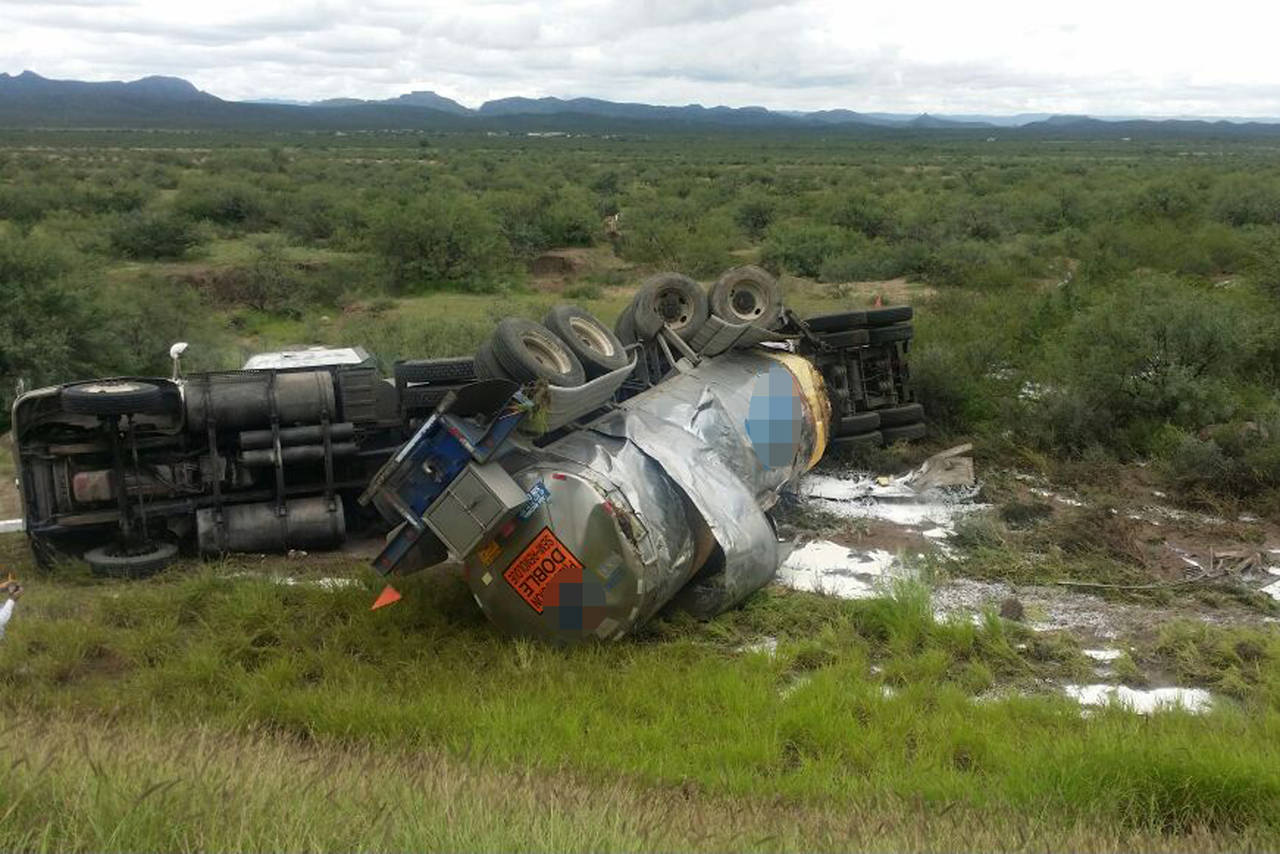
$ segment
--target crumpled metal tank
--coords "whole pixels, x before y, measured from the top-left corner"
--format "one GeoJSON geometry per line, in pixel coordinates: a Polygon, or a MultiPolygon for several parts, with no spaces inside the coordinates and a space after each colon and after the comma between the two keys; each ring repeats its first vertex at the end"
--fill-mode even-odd
{"type": "Polygon", "coordinates": [[[692,366],[682,362],[680,373],[626,401],[591,424],[545,447],[503,458],[503,465],[529,497],[523,509],[464,557],[465,577],[481,609],[503,631],[560,643],[619,638],[639,627],[672,600],[701,616],[711,616],[736,604],[772,579],[778,565],[777,539],[766,513],[784,489],[820,460],[826,446],[831,411],[821,376],[808,360],[787,352],[760,348],[728,353],[692,366]]]}

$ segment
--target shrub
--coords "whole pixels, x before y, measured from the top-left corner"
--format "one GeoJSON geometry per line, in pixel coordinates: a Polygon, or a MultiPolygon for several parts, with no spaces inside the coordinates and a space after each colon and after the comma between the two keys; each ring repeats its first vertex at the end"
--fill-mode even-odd
{"type": "Polygon", "coordinates": [[[629,210],[624,230],[622,250],[624,256],[632,260],[682,271],[693,276],[714,276],[732,264],[731,250],[737,240],[737,228],[725,214],[701,212],[689,204],[669,209],[659,206],[629,210]]]}
{"type": "Polygon", "coordinates": [[[778,271],[789,272],[799,276],[815,278],[821,274],[823,264],[828,260],[846,251],[855,240],[839,227],[793,222],[777,223],[769,229],[761,251],[761,260],[764,265],[778,271]]]}
{"type": "Polygon", "coordinates": [[[453,287],[469,290],[490,290],[496,286],[497,276],[512,267],[511,253],[496,224],[475,202],[461,195],[440,193],[427,195],[405,204],[385,204],[373,213],[369,234],[369,248],[383,260],[393,290],[399,293],[435,287],[453,287]]]}
{"type": "Polygon", "coordinates": [[[1268,180],[1256,175],[1231,175],[1220,181],[1213,191],[1210,203],[1210,208],[1214,217],[1233,226],[1256,225],[1272,225],[1280,223],[1280,187],[1274,179],[1268,180]]]}
{"type": "Polygon", "coordinates": [[[1186,493],[1214,494],[1247,497],[1271,489],[1280,488],[1280,418],[1273,415],[1260,421],[1235,421],[1213,426],[1198,435],[1176,430],[1162,434],[1158,450],[1162,472],[1174,488],[1186,493]]]}
{"type": "Polygon", "coordinates": [[[777,205],[772,197],[763,193],[754,192],[744,195],[739,202],[734,213],[734,221],[752,241],[759,241],[775,218],[777,205]]]}
{"type": "Polygon", "coordinates": [[[288,200],[285,205],[282,224],[286,233],[297,240],[305,242],[351,241],[353,235],[361,231],[365,224],[364,216],[359,206],[347,196],[327,188],[307,188],[288,200]]]}
{"type": "Polygon", "coordinates": [[[113,251],[122,257],[138,259],[175,259],[183,257],[200,242],[199,232],[189,220],[168,212],[152,212],[127,214],[119,218],[110,230],[110,244],[113,251]]]}
{"type": "Polygon", "coordinates": [[[247,183],[222,179],[192,182],[179,190],[176,202],[178,210],[193,219],[204,219],[221,225],[242,227],[251,230],[261,227],[266,221],[267,205],[265,193],[257,187],[247,183]]]}

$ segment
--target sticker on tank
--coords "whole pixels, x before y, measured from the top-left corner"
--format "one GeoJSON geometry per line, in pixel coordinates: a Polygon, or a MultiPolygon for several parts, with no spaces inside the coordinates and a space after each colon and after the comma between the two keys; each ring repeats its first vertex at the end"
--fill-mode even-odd
{"type": "Polygon", "coordinates": [[[547,528],[543,528],[528,546],[521,552],[504,572],[503,577],[522,598],[540,615],[544,611],[543,594],[556,578],[566,569],[581,576],[583,566],[564,544],[547,528]]]}

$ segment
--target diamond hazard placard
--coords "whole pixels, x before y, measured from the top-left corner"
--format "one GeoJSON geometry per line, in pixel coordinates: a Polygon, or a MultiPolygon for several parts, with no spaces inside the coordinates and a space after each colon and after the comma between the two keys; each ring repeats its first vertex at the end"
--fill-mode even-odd
{"type": "Polygon", "coordinates": [[[543,594],[556,578],[566,569],[575,573],[580,581],[583,566],[562,542],[547,528],[543,528],[530,544],[522,551],[503,573],[503,577],[528,604],[538,613],[543,613],[543,594]]]}

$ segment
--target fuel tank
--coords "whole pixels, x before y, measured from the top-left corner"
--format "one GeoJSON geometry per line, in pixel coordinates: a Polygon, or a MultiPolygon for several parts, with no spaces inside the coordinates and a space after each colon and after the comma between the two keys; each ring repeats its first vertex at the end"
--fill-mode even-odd
{"type": "Polygon", "coordinates": [[[537,451],[504,463],[530,498],[521,511],[464,557],[465,577],[479,605],[500,630],[566,645],[590,638],[617,639],[637,628],[674,599],[707,617],[734,605],[772,578],[778,564],[777,539],[765,511],[825,452],[830,411],[821,376],[809,361],[788,352],[754,349],[705,360],[624,403],[592,423],[537,451]]]}

